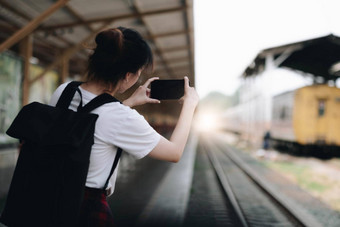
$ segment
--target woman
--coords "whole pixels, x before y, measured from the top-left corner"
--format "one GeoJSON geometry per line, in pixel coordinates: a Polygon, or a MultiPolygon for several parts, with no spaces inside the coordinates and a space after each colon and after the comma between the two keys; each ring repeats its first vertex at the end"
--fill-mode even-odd
{"type": "MultiPolygon", "coordinates": [[[[85,196],[81,213],[79,226],[113,226],[113,220],[111,212],[106,200],[106,194],[111,195],[114,190],[117,171],[115,171],[105,191],[100,189],[104,187],[106,179],[110,172],[118,147],[138,158],[147,156],[161,160],[176,162],[180,161],[188,136],[194,111],[199,99],[195,89],[189,86],[189,79],[185,76],[185,93],[181,100],[183,104],[177,124],[169,140],[158,134],[146,121],[143,117],[130,107],[150,103],[159,103],[161,101],[149,98],[149,92],[148,85],[158,77],[150,79],[136,90],[133,95],[122,103],[114,102],[106,104],[92,111],[99,115],[96,125],[94,139],[94,144],[91,151],[90,164],[86,184],[85,196]]],[[[97,45],[93,53],[89,58],[88,71],[86,81],[80,87],[82,97],[76,92],[70,105],[70,109],[76,110],[80,102],[84,105],[97,96],[105,92],[113,96],[124,92],[137,82],[143,69],[152,66],[153,60],[151,49],[138,32],[127,28],[120,27],[114,29],[110,29],[100,32],[95,39],[97,45]]],[[[63,84],[54,92],[50,105],[56,105],[59,97],[67,84],[63,84]]]]}

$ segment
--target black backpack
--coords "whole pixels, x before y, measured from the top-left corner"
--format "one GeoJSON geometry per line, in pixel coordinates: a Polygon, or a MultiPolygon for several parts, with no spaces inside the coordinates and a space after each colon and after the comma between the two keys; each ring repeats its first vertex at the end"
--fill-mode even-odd
{"type": "MultiPolygon", "coordinates": [[[[56,107],[34,102],[23,107],[6,133],[15,138],[19,139],[23,142],[7,197],[5,207],[1,215],[0,222],[10,227],[23,226],[32,226],[57,227],[76,226],[81,205],[83,199],[91,149],[94,142],[94,135],[95,125],[98,115],[89,112],[106,103],[119,101],[110,95],[105,93],[96,97],[83,107],[81,102],[76,113],[68,108],[76,91],[81,93],[78,87],[82,82],[74,82],[68,84],[58,101],[56,107]]],[[[107,187],[110,178],[118,162],[122,150],[119,148],[109,176],[103,189],[107,187]]]]}

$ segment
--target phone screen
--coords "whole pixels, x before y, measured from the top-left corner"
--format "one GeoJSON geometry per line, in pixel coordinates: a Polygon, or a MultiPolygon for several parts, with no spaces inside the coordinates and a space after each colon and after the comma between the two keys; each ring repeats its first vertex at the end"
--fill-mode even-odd
{"type": "Polygon", "coordinates": [[[151,83],[151,90],[150,97],[155,99],[162,100],[180,99],[184,94],[184,79],[179,79],[181,80],[156,80],[152,82],[151,83]]]}

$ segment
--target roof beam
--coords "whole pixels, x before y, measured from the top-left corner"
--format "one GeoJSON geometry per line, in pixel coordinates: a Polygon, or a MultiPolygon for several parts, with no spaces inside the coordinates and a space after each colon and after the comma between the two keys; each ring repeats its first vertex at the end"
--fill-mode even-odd
{"type": "Polygon", "coordinates": [[[25,26],[15,33],[4,42],[0,45],[0,53],[6,49],[10,48],[13,45],[25,37],[29,34],[41,24],[42,22],[56,11],[66,5],[66,3],[70,0],[59,0],[49,8],[37,17],[31,21],[25,26]]]}
{"type": "Polygon", "coordinates": [[[86,24],[90,24],[95,23],[108,21],[119,20],[130,18],[139,18],[145,16],[168,13],[186,10],[186,6],[180,6],[182,7],[178,7],[169,9],[158,10],[146,12],[140,13],[142,12],[137,11],[131,14],[126,14],[118,16],[107,17],[91,19],[69,23],[62,24],[44,27],[39,28],[39,30],[52,30],[77,26],[86,24]]]}

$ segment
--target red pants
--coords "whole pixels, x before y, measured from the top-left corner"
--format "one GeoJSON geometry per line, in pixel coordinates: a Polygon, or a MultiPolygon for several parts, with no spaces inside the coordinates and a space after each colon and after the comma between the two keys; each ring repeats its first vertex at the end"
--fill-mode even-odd
{"type": "Polygon", "coordinates": [[[84,200],[81,209],[78,225],[80,227],[113,227],[114,225],[113,216],[110,208],[107,202],[105,192],[104,190],[91,188],[86,187],[85,191],[84,200]]]}

